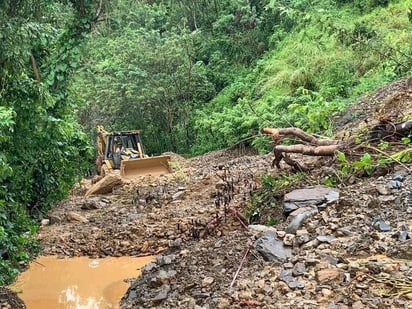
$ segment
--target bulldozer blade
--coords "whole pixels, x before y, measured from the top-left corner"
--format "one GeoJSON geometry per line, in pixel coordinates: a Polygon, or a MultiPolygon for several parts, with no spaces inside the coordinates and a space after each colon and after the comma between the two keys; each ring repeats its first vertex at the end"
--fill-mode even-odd
{"type": "Polygon", "coordinates": [[[151,157],[135,159],[127,160],[122,160],[120,170],[121,176],[127,178],[133,178],[146,175],[158,176],[163,174],[167,174],[171,172],[168,162],[170,161],[170,156],[158,156],[156,157],[151,157]]]}

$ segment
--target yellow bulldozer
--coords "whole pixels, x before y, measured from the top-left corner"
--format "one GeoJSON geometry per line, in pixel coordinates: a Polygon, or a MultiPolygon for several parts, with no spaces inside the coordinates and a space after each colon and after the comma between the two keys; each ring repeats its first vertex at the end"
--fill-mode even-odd
{"type": "Polygon", "coordinates": [[[104,176],[113,169],[120,169],[120,176],[127,178],[132,178],[143,175],[147,175],[158,176],[162,174],[166,174],[171,172],[169,165],[170,160],[170,156],[155,156],[149,157],[145,152],[140,136],[140,130],[113,132],[107,132],[100,124],[97,128],[97,143],[98,153],[96,161],[97,170],[100,175],[104,176]]]}

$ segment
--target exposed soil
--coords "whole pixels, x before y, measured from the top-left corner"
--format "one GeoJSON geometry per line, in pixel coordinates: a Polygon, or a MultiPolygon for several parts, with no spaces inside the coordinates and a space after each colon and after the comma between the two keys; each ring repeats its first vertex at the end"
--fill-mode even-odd
{"type": "MultiPolygon", "coordinates": [[[[129,279],[131,287],[121,302],[121,308],[239,308],[244,307],[267,308],[412,308],[412,179],[410,163],[393,165],[368,177],[351,177],[336,186],[340,193],[339,200],[322,209],[304,221],[295,233],[284,232],[292,217],[283,216],[282,201],[284,194],[298,188],[323,183],[326,177],[338,175],[336,159],[295,155],[295,159],[310,170],[299,182],[291,182],[286,190],[274,194],[273,206],[269,208],[255,208],[254,225],[248,227],[244,216],[250,212],[251,194],[262,187],[260,176],[269,174],[275,177],[292,174],[291,168],[282,163],[281,169],[271,168],[273,154],[259,155],[247,154],[244,149],[226,149],[190,159],[171,154],[175,173],[157,178],[146,177],[126,182],[109,194],[84,198],[84,194],[91,184],[91,180],[86,180],[72,192],[72,196],[58,204],[48,215],[50,223],[42,228],[39,235],[45,255],[80,256],[96,257],[157,255],[156,261],[145,267],[141,278],[129,279]],[[266,261],[252,244],[268,230],[272,230],[293,254],[284,262],[266,261]],[[269,217],[278,219],[274,227],[265,227],[269,217]]],[[[412,117],[412,92],[403,79],[378,90],[375,94],[362,100],[348,112],[340,117],[341,136],[371,129],[382,119],[396,123],[412,117]]],[[[387,154],[406,149],[399,139],[392,139],[387,154]]]]}

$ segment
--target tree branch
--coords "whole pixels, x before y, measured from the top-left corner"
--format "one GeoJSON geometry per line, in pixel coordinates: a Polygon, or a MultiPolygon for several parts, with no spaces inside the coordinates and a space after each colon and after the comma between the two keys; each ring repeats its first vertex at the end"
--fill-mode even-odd
{"type": "Polygon", "coordinates": [[[32,53],[30,53],[30,55],[33,71],[36,79],[39,83],[41,81],[39,71],[37,66],[36,61],[32,53]]]}
{"type": "Polygon", "coordinates": [[[312,145],[320,146],[335,145],[339,144],[339,140],[329,139],[318,139],[313,136],[308,134],[302,130],[298,128],[294,127],[290,127],[288,128],[279,128],[275,129],[271,128],[264,128],[262,129],[262,133],[272,135],[275,139],[276,143],[280,142],[280,137],[283,136],[292,135],[297,137],[303,141],[308,143],[312,145]]]}

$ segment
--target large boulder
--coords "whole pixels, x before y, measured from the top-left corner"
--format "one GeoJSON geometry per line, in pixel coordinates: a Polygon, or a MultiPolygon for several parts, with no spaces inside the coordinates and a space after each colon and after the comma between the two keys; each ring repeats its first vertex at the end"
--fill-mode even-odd
{"type": "Polygon", "coordinates": [[[310,187],[295,190],[284,195],[284,213],[287,214],[299,208],[304,207],[310,207],[315,206],[320,209],[322,209],[339,199],[339,190],[334,188],[330,188],[321,184],[316,186],[310,187]]]}

